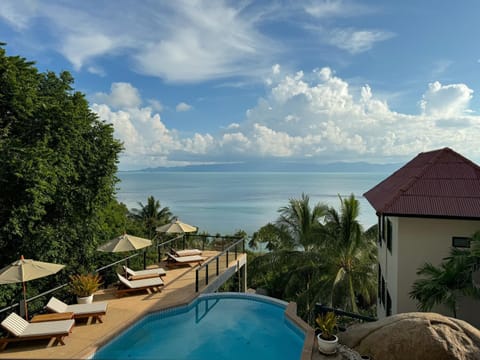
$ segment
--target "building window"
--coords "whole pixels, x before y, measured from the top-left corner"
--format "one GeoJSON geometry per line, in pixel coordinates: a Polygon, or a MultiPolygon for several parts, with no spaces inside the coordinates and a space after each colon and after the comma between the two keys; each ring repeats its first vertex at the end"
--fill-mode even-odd
{"type": "Polygon", "coordinates": [[[381,304],[385,304],[385,296],[386,286],[385,281],[382,275],[381,280],[381,293],[380,302],[381,304]]]}
{"type": "Polygon", "coordinates": [[[382,289],[381,287],[382,273],[380,264],[378,264],[378,271],[377,288],[377,295],[380,302],[381,304],[381,295],[382,289]]]}
{"type": "Polygon", "coordinates": [[[392,301],[389,293],[387,289],[386,296],[387,294],[386,305],[386,315],[388,316],[392,315],[392,301]]]}
{"type": "Polygon", "coordinates": [[[470,244],[471,238],[467,237],[452,237],[452,247],[461,248],[470,248],[470,244]]]}
{"type": "Polygon", "coordinates": [[[391,254],[392,250],[392,224],[390,220],[388,219],[387,218],[386,229],[386,235],[387,247],[391,254]]]}
{"type": "Polygon", "coordinates": [[[383,216],[378,215],[378,243],[380,247],[382,246],[383,230],[383,216]]]}

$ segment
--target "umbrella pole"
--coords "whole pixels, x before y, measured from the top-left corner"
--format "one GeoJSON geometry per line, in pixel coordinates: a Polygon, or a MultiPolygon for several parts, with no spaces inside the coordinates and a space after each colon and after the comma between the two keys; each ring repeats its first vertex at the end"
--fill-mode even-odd
{"type": "Polygon", "coordinates": [[[22,282],[23,286],[23,290],[24,306],[25,314],[25,318],[28,322],[28,308],[26,298],[26,286],[25,282],[22,282]]]}
{"type": "Polygon", "coordinates": [[[143,255],[144,269],[146,269],[146,257],[147,253],[146,255],[146,250],[144,250],[143,255]]]}

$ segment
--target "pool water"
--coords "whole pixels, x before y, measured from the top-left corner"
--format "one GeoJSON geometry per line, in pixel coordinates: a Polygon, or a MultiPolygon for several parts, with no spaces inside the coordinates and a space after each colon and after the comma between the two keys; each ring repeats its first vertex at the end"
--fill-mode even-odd
{"type": "Polygon", "coordinates": [[[219,295],[202,296],[188,306],[149,315],[124,332],[102,348],[94,355],[93,359],[171,359],[180,360],[211,359],[247,360],[263,359],[300,359],[305,335],[284,315],[286,304],[255,296],[219,295]]]}

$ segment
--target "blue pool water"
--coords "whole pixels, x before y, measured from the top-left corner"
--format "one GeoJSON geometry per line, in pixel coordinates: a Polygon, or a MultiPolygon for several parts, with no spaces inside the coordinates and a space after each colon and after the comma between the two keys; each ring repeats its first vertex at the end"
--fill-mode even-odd
{"type": "Polygon", "coordinates": [[[202,296],[188,306],[149,315],[124,332],[102,348],[94,355],[93,359],[173,359],[177,360],[216,359],[242,360],[269,359],[300,359],[305,334],[284,316],[286,304],[255,296],[224,294],[202,296]]]}

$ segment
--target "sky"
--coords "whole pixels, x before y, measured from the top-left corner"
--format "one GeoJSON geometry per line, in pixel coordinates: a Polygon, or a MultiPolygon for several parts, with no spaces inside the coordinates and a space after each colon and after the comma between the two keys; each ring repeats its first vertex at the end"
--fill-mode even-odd
{"type": "Polygon", "coordinates": [[[480,1],[416,0],[393,1],[319,0],[278,1],[166,0],[65,1],[1,0],[0,5],[0,41],[6,42],[7,55],[19,55],[35,62],[40,71],[70,71],[75,79],[74,89],[84,93],[92,109],[104,121],[113,124],[115,137],[125,144],[119,163],[119,170],[132,170],[150,167],[243,162],[289,162],[318,164],[341,161],[350,162],[394,163],[408,161],[420,152],[449,147],[476,162],[480,162],[480,57],[478,16],[480,1]]]}

